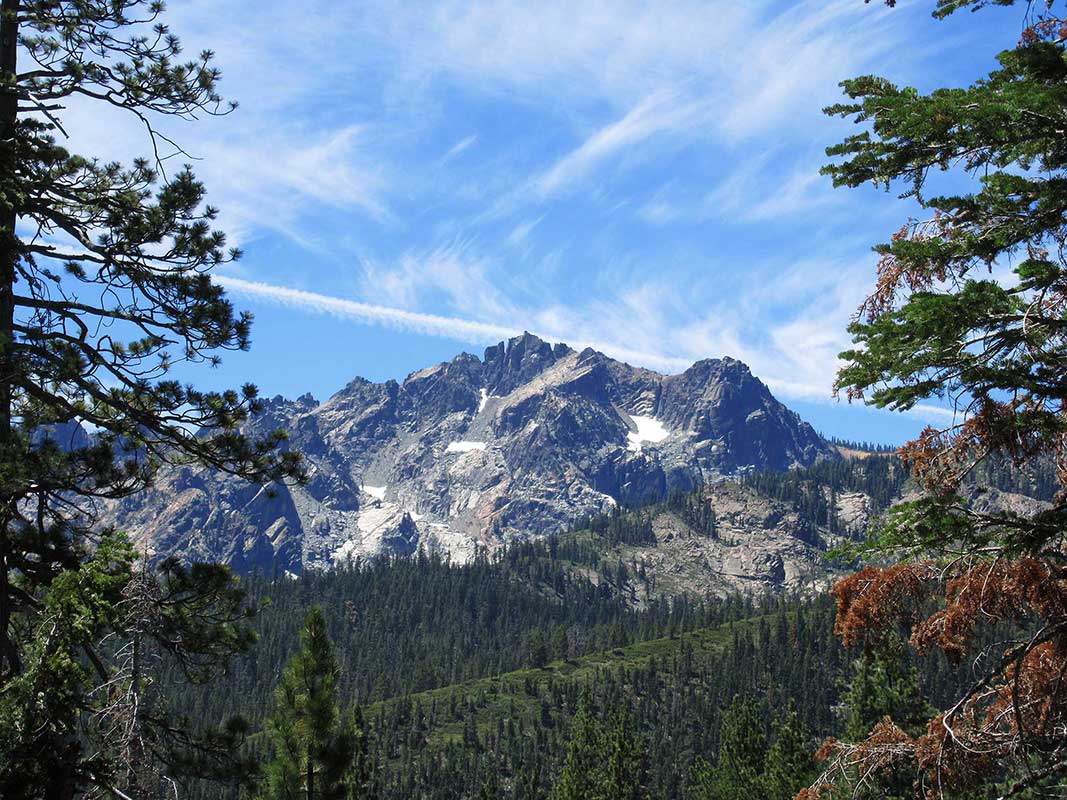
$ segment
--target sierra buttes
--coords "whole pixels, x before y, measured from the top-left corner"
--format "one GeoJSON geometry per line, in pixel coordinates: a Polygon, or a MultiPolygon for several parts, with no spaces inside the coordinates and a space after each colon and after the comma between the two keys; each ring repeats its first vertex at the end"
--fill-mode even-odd
{"type": "Polygon", "coordinates": [[[660,497],[675,488],[688,489],[748,470],[782,470],[840,456],[806,423],[776,399],[743,363],[729,358],[700,361],[681,374],[666,376],[614,360],[590,348],[580,351],[526,334],[486,349],[483,359],[467,354],[411,374],[403,383],[355,380],[321,405],[309,396],[271,400],[254,425],[289,429],[289,446],[303,452],[310,473],[306,486],[259,486],[197,468],[166,468],[152,488],[109,509],[109,520],[147,545],[156,555],[175,554],[187,559],[224,560],[238,569],[298,573],[380,553],[409,553],[420,547],[439,548],[460,559],[514,537],[543,535],[564,530],[579,516],[660,497]]]}

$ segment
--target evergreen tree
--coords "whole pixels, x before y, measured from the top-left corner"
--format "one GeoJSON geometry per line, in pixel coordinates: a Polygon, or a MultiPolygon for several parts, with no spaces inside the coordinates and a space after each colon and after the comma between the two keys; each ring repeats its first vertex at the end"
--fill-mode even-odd
{"type": "Polygon", "coordinates": [[[624,707],[615,711],[605,740],[606,762],[604,773],[604,782],[600,796],[617,800],[644,800],[648,798],[647,783],[647,755],[643,738],[635,728],[633,717],[628,708],[624,707]]]}
{"type": "Polygon", "coordinates": [[[352,723],[343,723],[337,701],[338,665],[321,610],[316,605],[307,615],[301,635],[301,648],[285,668],[275,692],[275,709],[268,721],[268,729],[275,754],[267,766],[262,800],[338,800],[345,798],[351,787],[353,767],[358,765],[358,737],[352,723]]]}
{"type": "Polygon", "coordinates": [[[354,800],[370,800],[375,796],[374,771],[367,733],[367,728],[362,709],[359,705],[355,705],[351,712],[347,727],[352,736],[352,752],[351,765],[346,778],[348,786],[345,797],[354,800]]]}
{"type": "Polygon", "coordinates": [[[484,779],[478,791],[477,800],[494,800],[497,796],[497,792],[495,788],[495,783],[488,779],[484,779]]]}
{"type": "Polygon", "coordinates": [[[548,653],[544,633],[539,629],[535,629],[527,635],[525,644],[527,652],[527,659],[530,664],[537,667],[543,667],[548,660],[548,653]]]}
{"type": "MultiPolygon", "coordinates": [[[[116,623],[121,592],[129,578],[130,549],[118,541],[103,540],[93,559],[59,575],[39,597],[39,609],[28,626],[20,631],[24,653],[17,676],[7,682],[0,697],[0,794],[6,799],[50,796],[72,798],[88,777],[75,769],[80,761],[81,711],[97,679],[92,666],[82,658],[83,647],[94,646],[101,633],[116,623]]],[[[110,776],[101,776],[99,783],[110,786],[110,776]]]]}
{"type": "Polygon", "coordinates": [[[785,713],[775,721],[773,732],[773,742],[767,753],[762,779],[763,795],[767,800],[790,800],[814,779],[816,771],[811,751],[812,735],[800,719],[795,702],[791,698],[785,713]]]}
{"type": "Polygon", "coordinates": [[[181,713],[168,695],[163,674],[179,675],[192,686],[207,683],[228,669],[234,656],[246,653],[256,639],[247,624],[253,612],[245,603],[245,593],[226,567],[212,564],[183,565],[175,559],[166,559],[153,571],[145,557],[136,562],[116,608],[120,617],[96,648],[106,652],[107,692],[94,691],[93,729],[110,758],[117,785],[131,798],[156,798],[159,785],[194,775],[228,781],[246,782],[252,776],[253,765],[235,752],[248,724],[240,717],[227,718],[219,730],[206,729],[186,713],[181,713]]]}
{"type": "MultiPolygon", "coordinates": [[[[203,114],[225,113],[210,52],[182,61],[180,41],[159,20],[164,4],[158,0],[4,0],[0,5],[0,693],[6,714],[38,723],[20,730],[26,741],[6,739],[4,756],[36,759],[39,763],[4,762],[5,780],[40,770],[39,792],[63,798],[88,784],[107,784],[110,765],[70,732],[96,700],[77,693],[92,688],[82,677],[87,670],[103,676],[111,667],[90,651],[95,634],[117,623],[115,598],[85,582],[88,556],[101,542],[95,527],[98,500],[119,498],[142,488],[162,462],[196,462],[263,482],[300,473],[297,455],[280,451],[281,431],[252,436],[241,428],[261,406],[253,386],[227,392],[202,392],[172,379],[171,370],[178,362],[217,362],[219,351],[248,347],[251,317],[237,313],[210,276],[210,269],[239,255],[212,226],[217,211],[204,204],[205,190],[187,166],[168,174],[163,165],[181,150],[154,128],[161,114],[191,119],[203,114]],[[56,132],[66,133],[61,115],[70,100],[95,103],[99,113],[130,114],[145,125],[151,155],[126,167],[70,153],[56,141],[56,132]],[[37,702],[22,691],[43,677],[45,670],[64,687],[33,708],[14,709],[15,698],[37,702]],[[86,646],[59,650],[68,658],[41,657],[39,635],[54,644],[57,637],[86,646]],[[68,601],[96,609],[90,616],[68,615],[68,601]],[[74,626],[62,634],[52,624],[74,626]],[[46,707],[55,719],[39,717],[46,707]]],[[[19,796],[3,785],[4,797],[19,796]]]]}
{"type": "Polygon", "coordinates": [[[550,800],[601,800],[604,781],[605,751],[602,730],[590,709],[589,696],[583,696],[569,729],[569,744],[562,768],[553,785],[549,796],[550,800]]]}
{"type": "Polygon", "coordinates": [[[864,654],[855,662],[853,676],[842,698],[842,717],[844,738],[856,742],[868,736],[873,728],[886,717],[891,717],[897,725],[912,735],[917,735],[925,726],[930,714],[930,707],[922,697],[918,669],[906,663],[902,649],[892,651],[864,654]]]}
{"type": "Polygon", "coordinates": [[[878,247],[877,281],[850,328],[856,347],[844,353],[837,388],[879,406],[905,411],[930,398],[951,400],[954,418],[942,428],[929,427],[900,451],[922,495],[889,511],[870,545],[899,563],[865,569],[833,587],[839,607],[837,629],[846,645],[880,650],[902,624],[919,653],[940,652],[954,665],[973,659],[983,672],[919,732],[893,717],[879,722],[862,740],[828,743],[826,771],[810,794],[812,798],[846,778],[841,793],[851,796],[857,781],[893,771],[913,795],[923,785],[946,796],[1034,796],[1061,791],[1067,767],[1067,699],[1060,676],[1067,670],[1067,594],[1063,590],[1067,548],[1067,175],[1064,122],[1067,117],[1067,18],[1062,0],[936,0],[935,17],[992,6],[1018,6],[1022,33],[1015,46],[997,55],[998,68],[968,86],[922,92],[870,74],[842,83],[848,101],[826,110],[859,123],[861,129],[827,151],[836,161],[824,169],[837,186],[900,186],[923,210],[878,247]],[[964,486],[986,462],[1000,460],[1021,472],[1052,463],[1060,489],[1047,509],[988,511],[966,500],[964,486]],[[941,172],[954,172],[950,193],[938,196],[928,180],[941,172]],[[984,630],[999,626],[995,641],[978,653],[984,630]]]}
{"type": "Polygon", "coordinates": [[[217,211],[204,203],[205,189],[187,166],[168,175],[162,164],[182,151],[153,127],[161,114],[186,118],[225,112],[210,51],[182,62],[180,41],[158,20],[164,5],[158,0],[4,0],[0,8],[0,690],[21,671],[25,644],[12,635],[15,615],[35,613],[37,593],[65,570],[74,569],[92,545],[96,499],[122,497],[143,487],[161,462],[197,462],[261,481],[299,473],[297,455],[277,449],[285,434],[273,431],[255,439],[240,428],[260,406],[254,386],[226,392],[201,392],[169,377],[179,362],[218,362],[218,351],[248,347],[251,317],[237,313],[210,276],[211,268],[238,256],[211,226],[217,211]],[[97,103],[99,113],[130,114],[145,124],[153,156],[124,167],[69,153],[55,139],[67,98],[97,103]]]}
{"type": "Polygon", "coordinates": [[[760,796],[764,767],[767,754],[767,741],[761,713],[761,703],[753,696],[735,696],[723,715],[720,730],[720,740],[717,763],[713,766],[701,760],[694,769],[694,788],[696,797],[700,800],[727,800],[731,798],[760,796]]]}
{"type": "Polygon", "coordinates": [[[236,755],[247,726],[241,718],[231,718],[215,726],[203,725],[174,710],[163,684],[163,676],[181,676],[184,684],[207,682],[229,665],[233,656],[246,651],[254,638],[245,623],[249,614],[242,592],[227,569],[207,564],[187,568],[169,560],[154,572],[144,561],[135,566],[133,548],[120,536],[103,537],[91,558],[59,575],[42,593],[38,611],[19,632],[28,656],[22,669],[0,695],[0,794],[7,800],[35,797],[69,798],[79,793],[121,793],[136,800],[156,797],[159,785],[192,774],[239,782],[250,777],[251,764],[236,755]]]}

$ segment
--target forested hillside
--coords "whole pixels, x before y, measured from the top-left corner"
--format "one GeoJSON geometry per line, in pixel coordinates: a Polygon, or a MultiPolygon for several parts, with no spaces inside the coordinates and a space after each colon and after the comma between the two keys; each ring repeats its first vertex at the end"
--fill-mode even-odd
{"type": "MultiPolygon", "coordinates": [[[[735,696],[751,701],[753,730],[772,749],[776,731],[792,708],[802,732],[795,746],[808,768],[776,796],[791,797],[812,773],[811,753],[822,738],[843,729],[842,692],[863,663],[860,652],[846,652],[833,634],[833,605],[825,595],[806,601],[775,597],[694,602],[683,596],[635,610],[617,593],[575,575],[561,556],[565,543],[526,544],[495,560],[455,566],[436,558],[416,557],[377,562],[360,569],[287,579],[250,578],[245,586],[261,608],[253,624],[260,638],[252,653],[235,663],[231,675],[207,689],[186,689],[171,700],[196,719],[213,722],[237,712],[251,721],[250,751],[264,757],[269,753],[262,729],[282,667],[297,651],[300,625],[309,606],[321,605],[340,662],[339,704],[345,708],[360,705],[374,789],[367,795],[386,798],[547,797],[564,774],[576,711],[582,706],[606,737],[619,711],[629,711],[627,738],[649,798],[710,798],[706,785],[720,760],[721,726],[735,696]]],[[[925,673],[921,691],[935,703],[950,695],[960,680],[943,660],[925,673]]],[[[236,796],[236,790],[198,784],[189,796],[207,798],[236,796]]],[[[857,712],[870,717],[885,709],[873,694],[857,712]]]]}
{"type": "MultiPolygon", "coordinates": [[[[252,574],[242,582],[256,614],[257,645],[207,691],[187,687],[170,696],[185,715],[216,723],[235,713],[251,723],[247,751],[259,763],[272,752],[265,729],[283,667],[298,650],[302,623],[311,606],[320,606],[338,659],[338,708],[359,709],[370,797],[547,798],[565,776],[577,725],[585,725],[591,740],[606,748],[625,709],[626,740],[646,798],[711,798],[757,791],[788,798],[816,774],[811,755],[823,738],[869,727],[902,703],[916,715],[951,698],[970,673],[937,655],[916,662],[902,651],[889,660],[864,657],[862,648],[846,651],[834,633],[834,603],[813,583],[792,596],[780,586],[754,584],[746,595],[670,575],[680,563],[664,555],[680,537],[717,546],[736,533],[736,517],[724,517],[724,500],[741,496],[758,503],[761,514],[789,514],[793,533],[816,543],[824,577],[851,565],[829,558],[826,545],[862,539],[840,515],[840,497],[863,496],[872,518],[908,492],[907,474],[896,456],[875,453],[784,473],[753,473],[740,481],[672,495],[661,502],[580,520],[568,534],[513,545],[463,564],[430,554],[375,559],[344,569],[293,576],[252,574]],[[724,766],[723,725],[739,737],[755,736],[762,743],[735,781],[724,766]],[[800,766],[774,778],[772,764],[783,759],[800,766]]],[[[992,463],[978,479],[996,484],[1011,497],[1052,492],[1049,472],[992,463]]],[[[237,797],[239,789],[200,782],[190,789],[196,798],[237,797]]]]}

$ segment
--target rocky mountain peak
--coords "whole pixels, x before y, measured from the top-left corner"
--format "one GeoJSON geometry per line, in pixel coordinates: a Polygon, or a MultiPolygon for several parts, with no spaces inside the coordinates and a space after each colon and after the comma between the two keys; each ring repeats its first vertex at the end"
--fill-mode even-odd
{"type": "Polygon", "coordinates": [[[526,383],[562,358],[574,351],[563,343],[553,345],[526,331],[521,335],[486,349],[484,356],[484,374],[485,386],[490,393],[498,395],[506,394],[526,383]]]}
{"type": "Polygon", "coordinates": [[[713,482],[750,469],[784,469],[838,456],[835,451],[772,394],[741,362],[730,358],[702,360],[680,374],[668,376],[622,363],[588,347],[580,352],[525,333],[487,349],[482,360],[469,353],[413,373],[404,380],[375,383],[357,378],[320,405],[308,395],[291,402],[279,397],[267,402],[266,422],[291,430],[289,445],[305,454],[310,476],[307,486],[275,488],[270,498],[252,503],[233,481],[202,470],[182,479],[180,491],[163,476],[156,489],[115,507],[125,529],[167,551],[193,558],[225,558],[246,568],[274,569],[275,562],[292,573],[383,553],[437,548],[463,559],[482,547],[492,549],[511,537],[547,534],[567,528],[578,517],[713,482]],[[191,537],[191,525],[215,527],[191,537]]]}

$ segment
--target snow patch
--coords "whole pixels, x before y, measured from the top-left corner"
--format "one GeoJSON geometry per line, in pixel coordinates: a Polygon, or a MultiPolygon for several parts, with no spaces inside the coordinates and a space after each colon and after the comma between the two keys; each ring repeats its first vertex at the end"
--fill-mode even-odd
{"type": "Polygon", "coordinates": [[[387,487],[381,486],[382,487],[365,485],[362,487],[364,492],[381,501],[384,501],[387,487]]]}
{"type": "Polygon", "coordinates": [[[489,397],[486,389],[483,387],[480,391],[480,397],[479,404],[477,409],[477,413],[481,413],[484,409],[487,403],[489,397]]]}
{"type": "Polygon", "coordinates": [[[446,453],[464,453],[474,451],[485,451],[487,444],[486,442],[468,441],[456,441],[448,444],[446,449],[446,453]]]}
{"type": "Polygon", "coordinates": [[[634,432],[627,433],[627,449],[633,451],[640,451],[643,443],[657,443],[668,437],[669,433],[661,422],[652,417],[636,415],[629,416],[638,430],[634,432]]]}

